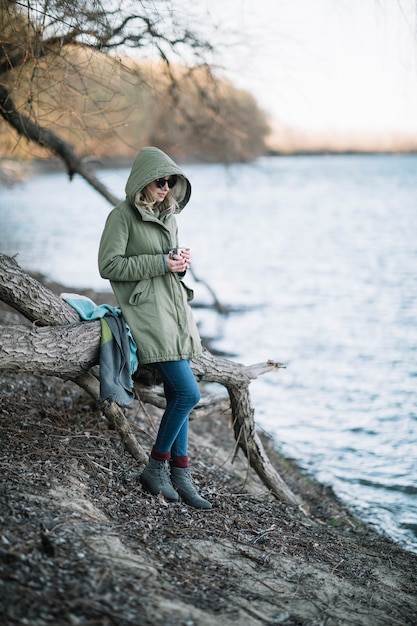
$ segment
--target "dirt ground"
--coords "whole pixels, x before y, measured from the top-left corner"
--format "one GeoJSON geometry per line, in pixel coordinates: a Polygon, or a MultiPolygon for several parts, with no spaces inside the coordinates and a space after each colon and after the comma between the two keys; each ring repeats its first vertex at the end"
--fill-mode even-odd
{"type": "MultiPolygon", "coordinates": [[[[234,441],[228,414],[214,414],[192,421],[190,449],[193,473],[202,494],[213,503],[212,511],[198,511],[180,503],[171,504],[143,492],[137,478],[141,468],[125,449],[92,400],[73,383],[54,378],[2,372],[0,378],[0,625],[166,626],[357,625],[417,625],[417,557],[358,522],[327,488],[315,483],[275,450],[269,437],[262,436],[273,464],[292,490],[300,496],[309,509],[308,516],[296,507],[283,504],[270,495],[240,454],[234,456],[234,441]]],[[[149,450],[161,411],[136,400],[126,413],[138,440],[149,450]]],[[[14,314],[0,307],[0,324],[14,322],[14,314]]]]}

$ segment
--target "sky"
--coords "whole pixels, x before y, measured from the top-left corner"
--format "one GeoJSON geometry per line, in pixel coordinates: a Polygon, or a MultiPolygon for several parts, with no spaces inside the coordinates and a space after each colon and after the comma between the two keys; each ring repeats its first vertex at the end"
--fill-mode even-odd
{"type": "Polygon", "coordinates": [[[279,122],[301,130],[324,131],[384,131],[417,134],[417,0],[204,0],[191,5],[187,0],[188,13],[193,23],[211,30],[212,38],[217,45],[225,72],[235,85],[253,93],[262,109],[279,122]],[[218,25],[217,30],[212,30],[214,23],[218,25]]]}

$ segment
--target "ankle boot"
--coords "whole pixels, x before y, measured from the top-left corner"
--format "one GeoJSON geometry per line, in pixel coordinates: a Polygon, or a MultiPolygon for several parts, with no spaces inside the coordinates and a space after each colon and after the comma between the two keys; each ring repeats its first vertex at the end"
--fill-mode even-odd
{"type": "Polygon", "coordinates": [[[200,496],[194,484],[189,468],[182,468],[174,466],[171,466],[171,479],[173,485],[185,503],[195,508],[204,509],[211,509],[212,507],[211,503],[200,496]]]}
{"type": "Polygon", "coordinates": [[[156,460],[151,457],[148,463],[144,469],[139,479],[144,489],[154,495],[161,493],[168,501],[175,502],[179,500],[178,494],[173,487],[170,479],[168,465],[166,461],[160,461],[156,460]]]}

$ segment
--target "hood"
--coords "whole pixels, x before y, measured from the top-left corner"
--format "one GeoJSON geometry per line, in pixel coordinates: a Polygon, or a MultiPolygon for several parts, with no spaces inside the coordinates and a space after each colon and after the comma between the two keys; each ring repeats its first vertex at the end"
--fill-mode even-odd
{"type": "Polygon", "coordinates": [[[173,187],[172,192],[178,203],[177,213],[181,211],[188,202],[191,194],[191,184],[182,171],[171,158],[158,148],[154,147],[144,147],[138,154],[134,162],[125,187],[126,197],[130,204],[134,206],[136,193],[142,190],[149,183],[159,178],[177,174],[178,178],[176,185],[173,187]]]}

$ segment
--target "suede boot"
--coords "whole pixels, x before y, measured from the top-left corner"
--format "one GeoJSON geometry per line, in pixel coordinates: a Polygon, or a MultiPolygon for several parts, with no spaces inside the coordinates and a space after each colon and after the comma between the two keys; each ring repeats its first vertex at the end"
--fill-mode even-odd
{"type": "Polygon", "coordinates": [[[178,492],[183,501],[187,504],[198,509],[211,509],[212,507],[211,503],[200,496],[194,484],[189,468],[184,468],[173,466],[171,466],[171,480],[173,485],[178,492]]]}
{"type": "Polygon", "coordinates": [[[139,479],[144,489],[154,495],[161,493],[168,501],[175,502],[179,500],[178,494],[173,487],[170,479],[168,465],[166,461],[160,461],[156,460],[151,457],[148,463],[144,469],[139,479]]]}

